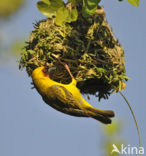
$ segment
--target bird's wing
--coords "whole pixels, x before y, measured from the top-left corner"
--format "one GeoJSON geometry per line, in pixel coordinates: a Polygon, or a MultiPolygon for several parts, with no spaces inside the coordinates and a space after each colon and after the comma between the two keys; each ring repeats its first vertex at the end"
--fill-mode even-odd
{"type": "Polygon", "coordinates": [[[50,87],[47,90],[47,98],[56,103],[62,107],[67,108],[71,108],[78,109],[82,106],[79,105],[81,105],[80,101],[79,101],[74,97],[73,97],[72,93],[68,91],[65,87],[58,85],[54,85],[50,87]]]}
{"type": "Polygon", "coordinates": [[[100,111],[96,112],[92,111],[94,110],[86,110],[82,101],[75,99],[77,98],[73,96],[71,92],[68,91],[65,87],[58,85],[53,85],[47,89],[47,94],[44,96],[42,96],[44,101],[52,107],[62,112],[73,116],[84,117],[91,117],[102,122],[106,124],[111,123],[111,119],[108,116],[97,113],[100,111]]]}

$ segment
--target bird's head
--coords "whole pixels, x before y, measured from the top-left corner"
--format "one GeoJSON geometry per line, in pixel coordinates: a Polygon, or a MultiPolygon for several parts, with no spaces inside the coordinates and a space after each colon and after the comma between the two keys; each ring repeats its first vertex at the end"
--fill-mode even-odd
{"type": "Polygon", "coordinates": [[[49,70],[48,69],[50,68],[44,67],[43,66],[42,73],[45,77],[49,77],[49,70]]]}
{"type": "Polygon", "coordinates": [[[42,66],[37,68],[32,72],[32,78],[36,78],[37,77],[38,78],[49,77],[49,72],[47,67],[42,66]]]}

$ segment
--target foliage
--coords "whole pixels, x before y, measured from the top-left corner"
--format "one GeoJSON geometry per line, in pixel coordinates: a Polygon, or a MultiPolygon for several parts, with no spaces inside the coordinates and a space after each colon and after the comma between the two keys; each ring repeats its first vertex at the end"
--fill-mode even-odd
{"type": "Polygon", "coordinates": [[[82,15],[86,18],[87,18],[93,15],[97,9],[97,4],[101,1],[99,0],[83,0],[83,2],[82,15]]]}
{"type": "Polygon", "coordinates": [[[139,6],[139,0],[128,0],[128,2],[134,6],[137,6],[135,7],[139,6]]]}
{"type": "Polygon", "coordinates": [[[103,144],[102,142],[103,153],[104,151],[103,155],[108,156],[106,155],[111,156],[117,156],[120,154],[116,152],[114,152],[112,153],[113,148],[113,144],[119,149],[121,148],[121,144],[124,144],[125,142],[125,138],[124,140],[122,136],[121,138],[121,132],[123,131],[123,127],[121,123],[122,122],[116,121],[112,121],[114,122],[110,125],[104,126],[104,128],[102,128],[102,140],[103,144]]]}
{"type": "MultiPolygon", "coordinates": [[[[65,3],[63,0],[42,0],[37,3],[37,5],[38,9],[46,16],[49,18],[55,18],[56,24],[59,25],[60,25],[67,22],[68,23],[72,22],[77,20],[78,14],[77,10],[77,6],[82,6],[82,15],[84,18],[88,18],[92,16],[93,16],[97,9],[97,7],[99,3],[101,0],[68,0],[66,4],[65,3]]],[[[135,6],[138,6],[139,4],[139,0],[128,0],[129,3],[135,6]]]]}
{"type": "Polygon", "coordinates": [[[5,18],[17,11],[21,6],[24,1],[25,0],[3,0],[5,1],[2,0],[0,3],[0,18],[5,18]]]}
{"type": "Polygon", "coordinates": [[[77,20],[78,14],[77,10],[75,6],[73,8],[71,2],[70,4],[66,6],[64,2],[61,0],[51,0],[53,1],[45,0],[41,0],[43,1],[39,1],[37,4],[38,9],[45,15],[50,18],[55,17],[55,21],[57,25],[60,25],[67,22],[69,23],[77,20]]]}

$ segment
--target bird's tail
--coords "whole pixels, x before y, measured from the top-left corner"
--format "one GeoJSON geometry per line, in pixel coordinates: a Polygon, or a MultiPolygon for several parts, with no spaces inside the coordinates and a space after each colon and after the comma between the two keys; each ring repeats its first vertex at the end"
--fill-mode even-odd
{"type": "Polygon", "coordinates": [[[103,110],[92,107],[89,107],[88,110],[88,112],[90,116],[91,117],[105,124],[110,124],[112,121],[110,118],[114,117],[115,115],[113,111],[111,110],[103,110]]]}

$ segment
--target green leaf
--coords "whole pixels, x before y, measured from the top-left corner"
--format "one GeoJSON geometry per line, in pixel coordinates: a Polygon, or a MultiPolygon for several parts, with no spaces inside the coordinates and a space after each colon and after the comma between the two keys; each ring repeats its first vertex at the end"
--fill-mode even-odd
{"type": "Polygon", "coordinates": [[[87,18],[93,15],[95,12],[97,8],[97,6],[100,1],[101,0],[83,0],[83,4],[82,13],[85,18],[87,18]]]}
{"type": "MultiPolygon", "coordinates": [[[[54,17],[53,16],[57,17],[55,19],[55,23],[58,25],[60,25],[66,22],[70,22],[69,23],[73,21],[76,21],[78,16],[78,12],[76,8],[75,8],[71,10],[70,10],[67,8],[66,8],[64,3],[63,0],[41,0],[43,1],[39,1],[37,4],[38,9],[46,16],[50,18],[54,17]]],[[[78,1],[79,0],[70,0],[70,2],[74,2],[74,3],[78,1]]]]}
{"type": "Polygon", "coordinates": [[[58,25],[59,25],[63,24],[66,20],[69,14],[69,13],[65,6],[64,6],[60,8],[59,8],[56,15],[55,23],[58,25]]]}
{"type": "Polygon", "coordinates": [[[128,0],[128,2],[134,6],[137,6],[135,7],[139,6],[139,0],[128,0]]]}
{"type": "Polygon", "coordinates": [[[68,3],[71,3],[76,4],[82,1],[83,0],[68,0],[68,3]]]}
{"type": "Polygon", "coordinates": [[[51,6],[46,3],[42,1],[39,1],[37,4],[37,6],[40,11],[41,12],[46,16],[50,18],[51,18],[56,15],[56,10],[55,10],[50,7],[51,6]]]}
{"type": "Polygon", "coordinates": [[[70,16],[72,20],[72,21],[76,21],[78,17],[78,12],[76,8],[74,9],[72,9],[71,13],[70,11],[70,16]]]}
{"type": "Polygon", "coordinates": [[[51,4],[50,0],[42,0],[43,2],[49,5],[51,4]]]}
{"type": "Polygon", "coordinates": [[[63,0],[51,0],[51,7],[55,8],[56,9],[60,8],[60,7],[64,6],[65,2],[64,4],[63,0]]]}
{"type": "Polygon", "coordinates": [[[97,71],[102,73],[106,73],[106,69],[98,67],[96,67],[97,71]]]}
{"type": "Polygon", "coordinates": [[[78,14],[78,12],[76,8],[74,9],[70,10],[72,11],[68,10],[68,16],[66,20],[66,22],[70,22],[69,23],[77,20],[78,14]]]}
{"type": "Polygon", "coordinates": [[[51,0],[53,1],[47,0],[41,0],[43,1],[39,1],[37,4],[38,9],[46,16],[50,18],[53,18],[51,17],[56,16],[56,13],[58,9],[64,5],[64,4],[63,0],[51,0]]]}
{"type": "Polygon", "coordinates": [[[58,25],[60,25],[67,22],[69,23],[73,21],[76,21],[78,16],[78,13],[76,8],[71,10],[68,10],[64,5],[63,7],[59,8],[56,14],[55,23],[58,25]]]}
{"type": "Polygon", "coordinates": [[[68,0],[68,3],[71,3],[76,4],[77,0],[68,0]]]}

